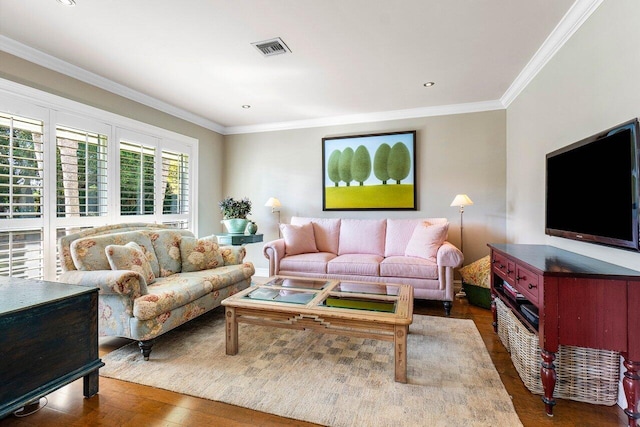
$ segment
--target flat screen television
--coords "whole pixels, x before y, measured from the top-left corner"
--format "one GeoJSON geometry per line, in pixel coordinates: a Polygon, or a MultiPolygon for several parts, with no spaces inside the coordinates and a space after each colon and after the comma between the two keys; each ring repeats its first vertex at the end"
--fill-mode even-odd
{"type": "Polygon", "coordinates": [[[639,197],[638,156],[640,151],[638,119],[636,118],[560,149],[546,154],[546,214],[545,233],[549,235],[606,245],[638,251],[638,209],[639,197]]]}

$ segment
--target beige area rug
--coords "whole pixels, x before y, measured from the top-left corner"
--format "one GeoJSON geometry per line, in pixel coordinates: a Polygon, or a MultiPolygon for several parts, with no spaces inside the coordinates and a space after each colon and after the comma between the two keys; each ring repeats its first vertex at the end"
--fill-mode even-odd
{"type": "Polygon", "coordinates": [[[156,339],[149,362],[143,360],[136,343],[129,344],[106,355],[103,360],[107,365],[100,369],[100,375],[236,405],[281,416],[332,426],[521,426],[518,416],[472,320],[454,319],[415,315],[408,339],[408,384],[394,382],[393,343],[376,340],[344,337],[307,331],[296,331],[243,324],[239,325],[239,353],[235,356],[225,356],[223,308],[218,308],[156,339]]]}

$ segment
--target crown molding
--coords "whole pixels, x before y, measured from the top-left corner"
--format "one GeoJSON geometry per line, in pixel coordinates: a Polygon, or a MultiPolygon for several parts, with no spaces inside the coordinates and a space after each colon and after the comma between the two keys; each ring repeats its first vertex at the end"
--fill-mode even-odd
{"type": "Polygon", "coordinates": [[[41,66],[123,97],[211,130],[223,134],[225,127],[219,124],[137,91],[50,55],[4,36],[0,34],[0,50],[41,66]]]}
{"type": "Polygon", "coordinates": [[[577,0],[554,29],[531,59],[516,78],[501,98],[502,103],[506,109],[529,84],[542,69],[601,4],[605,0],[577,0]]]}
{"type": "Polygon", "coordinates": [[[407,119],[436,116],[460,114],[505,109],[504,105],[498,100],[480,102],[429,107],[362,114],[358,114],[328,117],[324,118],[263,124],[243,126],[234,126],[226,128],[226,134],[241,134],[298,129],[375,122],[407,119]]]}
{"type": "Polygon", "coordinates": [[[572,6],[499,100],[488,101],[371,113],[338,116],[315,119],[270,123],[254,125],[225,127],[219,124],[117,83],[4,36],[0,35],[0,49],[15,56],[129,99],[219,133],[223,135],[275,131],[341,125],[457,114],[505,109],[509,106],[567,41],[600,5],[605,0],[577,0],[572,6]]]}

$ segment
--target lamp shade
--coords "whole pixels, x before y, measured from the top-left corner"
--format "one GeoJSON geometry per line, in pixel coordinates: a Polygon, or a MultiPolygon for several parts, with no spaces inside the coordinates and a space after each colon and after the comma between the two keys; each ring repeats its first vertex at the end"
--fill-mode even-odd
{"type": "Polygon", "coordinates": [[[465,194],[460,194],[456,195],[450,206],[455,207],[453,206],[463,207],[461,206],[473,205],[473,201],[465,194]]]}
{"type": "Polygon", "coordinates": [[[273,209],[282,206],[280,202],[277,198],[271,197],[270,197],[265,204],[265,206],[270,207],[273,209]]]}

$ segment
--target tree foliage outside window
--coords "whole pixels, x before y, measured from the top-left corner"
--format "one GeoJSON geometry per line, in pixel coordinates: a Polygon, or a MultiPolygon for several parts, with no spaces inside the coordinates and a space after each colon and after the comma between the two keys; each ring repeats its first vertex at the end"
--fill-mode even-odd
{"type": "Polygon", "coordinates": [[[43,279],[43,234],[42,230],[43,216],[44,155],[43,136],[44,124],[40,121],[0,113],[0,275],[24,278],[43,279]],[[20,221],[22,228],[18,229],[13,224],[13,220],[20,221]]]}
{"type": "Polygon", "coordinates": [[[188,213],[189,209],[189,182],[188,178],[189,162],[189,156],[185,154],[168,151],[162,151],[162,166],[163,200],[163,214],[181,214],[188,213]]]}
{"type": "Polygon", "coordinates": [[[121,142],[120,157],[120,189],[121,215],[136,215],[153,214],[155,211],[155,149],[135,144],[121,142]]]}
{"type": "Polygon", "coordinates": [[[26,119],[16,119],[2,114],[0,118],[0,218],[29,218],[40,217],[42,213],[43,175],[43,161],[42,124],[26,119]]]}
{"type": "Polygon", "coordinates": [[[56,133],[56,209],[58,217],[98,216],[107,214],[107,137],[103,135],[61,127],[57,127],[56,133]]]}

